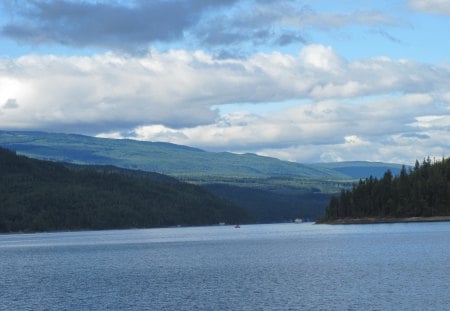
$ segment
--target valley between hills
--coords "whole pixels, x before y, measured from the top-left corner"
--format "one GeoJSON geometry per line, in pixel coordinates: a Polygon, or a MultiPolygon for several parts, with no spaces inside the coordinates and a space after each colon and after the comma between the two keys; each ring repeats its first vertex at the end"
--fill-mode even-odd
{"type": "MultiPolygon", "coordinates": [[[[388,169],[396,175],[400,170],[402,165],[370,162],[352,162],[305,164],[283,161],[278,159],[250,154],[237,154],[226,152],[208,152],[201,149],[161,142],[148,142],[129,140],[118,140],[92,137],[80,135],[55,133],[12,131],[0,131],[0,146],[31,158],[62,163],[67,167],[71,165],[108,166],[139,172],[149,172],[167,175],[178,180],[183,184],[190,184],[202,187],[219,199],[230,203],[234,206],[240,208],[247,214],[248,218],[243,217],[243,222],[263,223],[291,221],[296,218],[315,220],[323,216],[331,195],[351,187],[354,182],[371,176],[380,177],[388,169]]],[[[211,224],[221,220],[216,219],[200,223],[211,224]]],[[[174,224],[162,221],[160,225],[174,224]]],[[[196,224],[192,221],[184,224],[196,224]]],[[[231,221],[237,220],[231,217],[231,221]]]]}

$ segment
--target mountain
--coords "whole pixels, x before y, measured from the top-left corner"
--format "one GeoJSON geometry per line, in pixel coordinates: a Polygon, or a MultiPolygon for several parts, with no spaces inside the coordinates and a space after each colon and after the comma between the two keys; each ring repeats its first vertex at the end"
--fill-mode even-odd
{"type": "Polygon", "coordinates": [[[274,158],[260,156],[253,154],[236,154],[225,152],[218,153],[208,152],[198,149],[169,143],[106,139],[72,134],[61,134],[37,132],[12,132],[0,131],[0,146],[14,150],[30,157],[54,161],[82,164],[90,164],[113,165],[125,168],[157,172],[174,176],[202,176],[257,177],[294,176],[300,178],[319,178],[344,179],[349,177],[335,170],[279,160],[274,158]]]}
{"type": "Polygon", "coordinates": [[[114,165],[119,167],[164,173],[174,176],[199,176],[260,177],[288,176],[309,179],[319,178],[340,180],[365,178],[370,176],[379,177],[389,168],[394,174],[400,171],[402,165],[377,162],[346,162],[307,164],[284,161],[274,158],[260,156],[253,154],[237,154],[225,152],[216,153],[190,147],[168,143],[138,141],[125,139],[121,140],[99,138],[73,134],[15,131],[0,131],[0,145],[31,157],[55,161],[82,164],[114,165]]]}
{"type": "Polygon", "coordinates": [[[322,163],[311,164],[314,168],[324,168],[336,171],[343,174],[348,177],[354,179],[364,179],[371,176],[377,178],[381,178],[387,170],[390,170],[394,175],[398,175],[401,171],[402,165],[398,164],[385,163],[379,162],[357,161],[346,161],[342,162],[322,163]]]}
{"type": "Polygon", "coordinates": [[[190,147],[168,143],[98,138],[80,135],[37,132],[7,131],[0,131],[0,145],[33,158],[78,164],[101,165],[113,165],[122,168],[162,173],[186,182],[203,186],[216,195],[243,208],[252,215],[257,222],[274,222],[291,220],[298,217],[302,218],[315,219],[323,214],[329,199],[329,194],[339,193],[341,189],[349,189],[354,181],[371,175],[376,176],[389,169],[395,173],[402,166],[382,163],[362,162],[352,162],[309,164],[301,164],[253,154],[236,154],[225,152],[216,153],[190,147]]]}
{"type": "Polygon", "coordinates": [[[201,187],[181,182],[171,177],[155,173],[128,170],[107,166],[89,166],[69,165],[27,158],[0,147],[0,232],[69,230],[90,229],[101,229],[182,225],[207,225],[222,222],[233,223],[250,221],[247,213],[237,206],[215,196],[201,187]]]}

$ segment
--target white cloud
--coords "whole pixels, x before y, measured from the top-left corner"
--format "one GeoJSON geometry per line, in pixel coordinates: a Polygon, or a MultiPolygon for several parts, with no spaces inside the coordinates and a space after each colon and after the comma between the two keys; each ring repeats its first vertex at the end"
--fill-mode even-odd
{"type": "Polygon", "coordinates": [[[326,47],[322,45],[312,44],[304,47],[300,53],[300,57],[303,61],[305,67],[308,68],[317,69],[325,71],[325,72],[338,74],[344,65],[344,60],[340,57],[337,54],[330,46],[326,47]]]}
{"type": "Polygon", "coordinates": [[[410,0],[409,3],[410,7],[414,10],[422,12],[430,13],[443,14],[450,14],[450,1],[448,0],[410,0]]]}
{"type": "Polygon", "coordinates": [[[286,160],[302,162],[330,162],[358,160],[379,161],[413,165],[416,159],[420,161],[428,156],[438,159],[449,156],[450,146],[446,141],[446,137],[448,137],[448,131],[429,132],[430,136],[431,135],[429,139],[414,138],[414,137],[407,138],[400,135],[386,136],[382,136],[368,140],[364,146],[353,145],[348,143],[340,143],[328,145],[314,144],[295,146],[284,148],[263,149],[257,153],[262,155],[281,158],[286,160]]]}
{"type": "Polygon", "coordinates": [[[425,116],[421,116],[416,118],[417,122],[413,124],[420,128],[430,129],[437,128],[446,128],[450,129],[450,115],[427,115],[425,116]]]}
{"type": "Polygon", "coordinates": [[[20,105],[15,114],[4,115],[0,121],[6,126],[19,121],[29,127],[56,124],[74,124],[82,122],[86,124],[119,122],[132,125],[147,124],[163,124],[175,127],[211,123],[218,115],[209,107],[225,104],[245,102],[260,103],[306,98],[317,100],[329,98],[350,98],[369,95],[388,94],[392,92],[438,92],[448,87],[450,80],[450,71],[444,67],[440,68],[406,61],[397,61],[386,58],[377,58],[351,62],[346,61],[331,48],[318,45],[306,46],[296,57],[279,53],[256,54],[249,58],[237,60],[218,60],[203,52],[189,52],[178,50],[161,53],[154,51],[143,57],[128,57],[110,53],[88,57],[25,56],[14,60],[0,61],[0,68],[4,74],[0,87],[5,92],[1,94],[0,103],[14,97],[20,105]]]}
{"type": "Polygon", "coordinates": [[[139,127],[127,137],[153,141],[169,141],[179,144],[189,145],[216,151],[227,150],[237,152],[253,152],[292,161],[307,162],[365,159],[375,161],[389,161],[405,163],[413,163],[415,159],[430,155],[439,156],[450,149],[450,145],[442,134],[449,130],[450,111],[428,94],[412,94],[401,96],[387,96],[357,104],[333,100],[297,105],[262,116],[253,114],[233,113],[225,115],[212,124],[178,129],[169,128],[161,125],[139,127]],[[435,114],[429,117],[430,112],[435,114]]]}
{"type": "MultiPolygon", "coordinates": [[[[286,159],[308,160],[332,158],[347,159],[358,150],[371,150],[364,155],[375,160],[384,156],[394,159],[400,158],[400,153],[391,153],[385,150],[393,150],[389,143],[405,141],[394,137],[406,135],[421,142],[432,140],[437,135],[448,130],[450,70],[448,66],[427,65],[405,60],[395,60],[388,58],[376,58],[354,61],[345,60],[330,47],[310,44],[295,56],[278,53],[259,53],[245,59],[217,59],[201,51],[191,52],[180,50],[161,52],[153,50],[146,56],[126,56],[110,53],[88,57],[28,56],[10,60],[0,60],[0,105],[13,98],[19,105],[14,109],[1,109],[0,123],[3,128],[58,129],[64,131],[93,132],[112,137],[130,136],[129,131],[137,138],[145,140],[163,140],[217,150],[247,151],[278,154],[285,154],[286,159]],[[211,107],[240,103],[270,103],[287,100],[302,103],[266,114],[237,112],[222,115],[211,107]],[[422,133],[432,121],[423,117],[440,116],[445,121],[433,122],[432,133],[422,133]]],[[[397,149],[413,147],[398,144],[397,149]]],[[[445,149],[443,143],[437,143],[438,148],[445,149]]]]}

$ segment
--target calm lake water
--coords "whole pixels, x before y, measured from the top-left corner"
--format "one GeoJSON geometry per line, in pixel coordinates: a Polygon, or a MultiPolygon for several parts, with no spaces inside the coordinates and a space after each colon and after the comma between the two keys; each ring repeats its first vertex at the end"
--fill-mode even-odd
{"type": "Polygon", "coordinates": [[[450,223],[385,224],[336,226],[305,224],[248,225],[236,230],[233,226],[58,233],[0,235],[0,310],[450,310],[450,223]]]}

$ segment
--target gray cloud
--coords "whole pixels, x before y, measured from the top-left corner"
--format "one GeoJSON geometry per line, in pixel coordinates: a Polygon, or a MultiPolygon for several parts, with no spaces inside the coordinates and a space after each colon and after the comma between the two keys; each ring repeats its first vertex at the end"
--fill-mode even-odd
{"type": "Polygon", "coordinates": [[[205,47],[222,49],[231,45],[240,46],[246,48],[263,45],[282,46],[292,44],[306,44],[312,30],[330,31],[351,25],[382,26],[395,26],[395,19],[377,11],[357,11],[346,13],[326,13],[318,12],[296,0],[275,1],[241,0],[181,0],[151,1],[137,0],[130,2],[108,1],[75,1],[67,0],[55,1],[35,0],[27,2],[17,2],[14,8],[10,4],[7,9],[13,17],[1,26],[1,34],[18,41],[34,44],[57,44],[75,47],[97,47],[125,51],[134,53],[146,51],[151,44],[158,42],[170,43],[179,41],[195,45],[199,44],[205,47]]]}
{"type": "Polygon", "coordinates": [[[207,16],[192,30],[195,35],[204,45],[211,46],[235,44],[270,45],[306,44],[310,35],[313,30],[330,31],[340,28],[353,25],[372,26],[396,26],[397,22],[395,18],[388,16],[381,12],[372,10],[361,10],[345,13],[324,13],[315,11],[311,6],[305,5],[298,1],[253,1],[250,6],[238,7],[233,15],[226,12],[212,16],[207,16]]]}
{"type": "Polygon", "coordinates": [[[304,35],[296,33],[283,33],[285,34],[281,34],[275,41],[278,45],[283,46],[288,45],[294,43],[298,43],[307,44],[308,40],[306,39],[304,35]]]}
{"type": "Polygon", "coordinates": [[[15,109],[19,107],[19,106],[16,99],[8,98],[10,99],[7,99],[3,106],[3,109],[15,109]]]}
{"type": "Polygon", "coordinates": [[[375,29],[373,29],[369,30],[370,33],[377,34],[381,36],[394,43],[401,44],[403,44],[403,41],[384,30],[379,28],[375,29]]]}
{"type": "Polygon", "coordinates": [[[35,43],[55,43],[64,45],[82,47],[91,46],[129,50],[147,49],[149,43],[157,41],[170,41],[182,38],[183,32],[197,23],[202,13],[213,7],[232,4],[236,0],[221,0],[217,1],[207,0],[136,1],[130,5],[113,2],[77,2],[65,0],[59,1],[52,1],[34,0],[14,12],[19,16],[3,26],[1,31],[3,35],[21,41],[35,43]]]}
{"type": "Polygon", "coordinates": [[[431,138],[430,136],[426,134],[416,133],[404,133],[406,134],[402,134],[401,136],[407,138],[415,138],[423,140],[423,139],[427,139],[431,138]]]}

